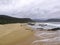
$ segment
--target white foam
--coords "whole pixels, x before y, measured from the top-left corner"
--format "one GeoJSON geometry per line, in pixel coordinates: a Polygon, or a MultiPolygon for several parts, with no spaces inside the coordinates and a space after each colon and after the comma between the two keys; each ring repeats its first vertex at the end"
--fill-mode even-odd
{"type": "Polygon", "coordinates": [[[44,31],[40,32],[37,31],[37,33],[36,31],[34,35],[39,38],[40,38],[38,41],[38,39],[32,42],[32,44],[36,44],[37,45],[41,43],[43,43],[45,45],[55,45],[60,44],[60,29],[59,31],[49,32],[44,31]],[[41,38],[42,38],[42,39],[41,40],[41,38]]]}

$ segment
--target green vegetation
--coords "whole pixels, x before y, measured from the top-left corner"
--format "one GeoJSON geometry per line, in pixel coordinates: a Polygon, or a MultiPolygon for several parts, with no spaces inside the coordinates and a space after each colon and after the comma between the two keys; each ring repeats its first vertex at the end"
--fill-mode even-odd
{"type": "Polygon", "coordinates": [[[0,24],[4,24],[13,23],[25,23],[33,21],[29,18],[17,18],[4,15],[0,15],[0,24]]]}

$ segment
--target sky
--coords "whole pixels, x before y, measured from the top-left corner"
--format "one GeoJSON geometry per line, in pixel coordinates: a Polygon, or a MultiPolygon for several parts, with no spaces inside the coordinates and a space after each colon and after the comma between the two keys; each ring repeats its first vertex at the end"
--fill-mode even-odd
{"type": "Polygon", "coordinates": [[[60,18],[60,0],[0,0],[0,14],[3,15],[7,15],[20,18],[26,18],[39,19],[43,19],[56,18],[60,18]]]}

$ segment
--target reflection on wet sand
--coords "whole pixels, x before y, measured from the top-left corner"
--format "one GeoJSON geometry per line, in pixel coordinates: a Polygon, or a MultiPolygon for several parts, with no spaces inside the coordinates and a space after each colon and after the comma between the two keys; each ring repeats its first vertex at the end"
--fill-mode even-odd
{"type": "Polygon", "coordinates": [[[35,31],[35,34],[34,34],[37,39],[38,40],[33,41],[32,44],[33,45],[60,45],[60,30],[56,30],[58,31],[35,31]]]}

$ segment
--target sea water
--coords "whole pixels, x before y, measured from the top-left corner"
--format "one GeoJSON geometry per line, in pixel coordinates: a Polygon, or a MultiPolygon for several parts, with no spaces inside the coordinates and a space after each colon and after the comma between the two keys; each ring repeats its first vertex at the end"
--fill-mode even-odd
{"type": "MultiPolygon", "coordinates": [[[[60,45],[60,30],[54,31],[47,31],[43,30],[45,31],[40,31],[36,29],[36,31],[32,25],[32,29],[33,28],[35,32],[34,35],[37,39],[31,43],[33,44],[31,45],[60,45]]],[[[49,23],[60,24],[60,22],[51,22],[49,23]]]]}

